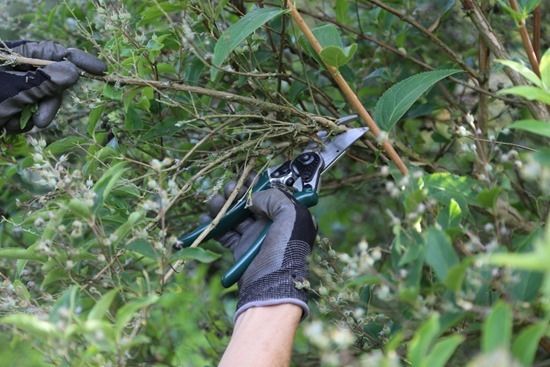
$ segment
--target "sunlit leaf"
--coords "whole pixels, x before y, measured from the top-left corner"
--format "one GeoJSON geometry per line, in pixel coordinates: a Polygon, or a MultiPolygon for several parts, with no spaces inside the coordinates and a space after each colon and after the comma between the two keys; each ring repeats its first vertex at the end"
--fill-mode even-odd
{"type": "Polygon", "coordinates": [[[530,69],[521,63],[509,60],[495,60],[498,62],[510,68],[519,73],[538,87],[542,87],[541,79],[530,69]]]}
{"type": "Polygon", "coordinates": [[[498,94],[509,94],[519,96],[525,98],[529,100],[534,100],[542,102],[546,104],[550,104],[550,92],[544,90],[544,89],[532,86],[514,86],[516,87],[507,88],[499,91],[498,94]]]}

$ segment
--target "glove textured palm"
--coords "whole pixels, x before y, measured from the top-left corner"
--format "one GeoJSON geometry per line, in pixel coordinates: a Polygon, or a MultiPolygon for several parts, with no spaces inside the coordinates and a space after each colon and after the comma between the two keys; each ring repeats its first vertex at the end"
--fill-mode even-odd
{"type": "MultiPolygon", "coordinates": [[[[257,238],[266,225],[272,223],[259,253],[254,259],[239,281],[239,298],[235,318],[251,307],[276,305],[287,303],[298,305],[303,309],[305,318],[309,311],[307,304],[307,294],[305,290],[296,288],[296,283],[306,280],[308,276],[307,257],[311,251],[316,235],[316,227],[307,208],[295,200],[293,196],[286,192],[274,188],[263,191],[257,192],[252,195],[252,204],[248,209],[253,212],[254,216],[243,221],[236,229],[227,233],[217,240],[231,250],[237,261],[257,238]]],[[[217,214],[226,200],[223,196],[217,195],[209,203],[211,217],[217,214]]],[[[225,188],[226,197],[230,194],[234,185],[230,184],[225,188]]]]}
{"type": "Polygon", "coordinates": [[[4,87],[0,88],[0,129],[4,129],[11,133],[18,133],[30,130],[34,127],[43,128],[51,123],[61,104],[63,92],[76,83],[79,77],[79,69],[95,74],[102,74],[106,69],[106,65],[94,56],[80,50],[72,48],[65,48],[55,42],[47,41],[40,42],[18,41],[6,43],[7,47],[15,53],[25,57],[56,61],[50,65],[34,70],[22,70],[23,66],[16,68],[8,67],[0,68],[0,84],[4,87]],[[20,126],[21,113],[26,107],[37,103],[37,109],[24,127],[20,126]]]}

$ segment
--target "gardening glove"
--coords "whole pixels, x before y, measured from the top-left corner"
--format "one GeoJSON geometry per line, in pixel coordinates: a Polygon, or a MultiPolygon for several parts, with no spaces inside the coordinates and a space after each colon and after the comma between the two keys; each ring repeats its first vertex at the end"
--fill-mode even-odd
{"type": "MultiPolygon", "coordinates": [[[[6,66],[0,68],[0,125],[0,129],[12,133],[26,132],[34,127],[43,128],[51,123],[61,104],[63,92],[77,82],[79,75],[79,69],[97,75],[104,73],[106,69],[106,65],[94,56],[78,49],[72,48],[67,49],[51,41],[35,42],[23,41],[5,43],[6,47],[15,53],[24,57],[51,60],[56,62],[34,70],[21,71],[20,67],[16,69],[6,66]],[[20,126],[21,114],[25,107],[37,104],[37,109],[24,127],[20,126]]],[[[4,44],[0,44],[0,51],[4,48],[4,44]]]]}
{"type": "MultiPolygon", "coordinates": [[[[259,252],[238,282],[239,290],[239,295],[235,320],[246,310],[253,307],[277,305],[290,303],[301,307],[303,311],[303,318],[309,313],[306,290],[297,288],[297,283],[305,281],[308,276],[307,257],[311,251],[316,235],[317,230],[312,217],[307,208],[295,200],[292,195],[279,189],[272,188],[264,191],[257,192],[252,195],[251,206],[247,208],[255,215],[243,221],[232,231],[228,232],[217,240],[232,251],[236,261],[239,259],[256,239],[267,224],[273,222],[259,252]]],[[[234,182],[225,186],[225,197],[217,195],[209,201],[210,216],[214,217],[219,211],[235,187],[234,182]]]]}

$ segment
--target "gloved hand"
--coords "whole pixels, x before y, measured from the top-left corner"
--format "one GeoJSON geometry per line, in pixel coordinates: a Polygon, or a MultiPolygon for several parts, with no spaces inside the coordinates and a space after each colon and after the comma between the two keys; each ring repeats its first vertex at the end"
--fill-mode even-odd
{"type": "MultiPolygon", "coordinates": [[[[54,42],[48,41],[38,42],[19,41],[6,43],[5,45],[15,53],[25,57],[57,61],[44,67],[28,71],[19,71],[9,66],[0,68],[0,125],[0,131],[4,129],[11,133],[17,133],[30,130],[34,127],[43,128],[51,123],[61,104],[63,92],[77,82],[79,75],[79,69],[97,75],[104,73],[106,69],[106,65],[94,56],[80,50],[72,48],[67,49],[54,42]],[[25,127],[21,130],[20,123],[21,113],[25,107],[37,103],[37,109],[25,127]]],[[[4,47],[0,43],[0,48],[4,47]]]]}
{"type": "MultiPolygon", "coordinates": [[[[228,232],[217,240],[230,249],[237,261],[256,239],[267,223],[273,222],[259,252],[238,282],[239,288],[239,297],[235,319],[250,307],[266,306],[290,303],[300,306],[303,310],[303,318],[309,313],[307,302],[307,295],[305,290],[296,288],[295,283],[306,280],[308,276],[307,257],[311,251],[316,235],[317,230],[312,217],[307,208],[295,200],[292,194],[274,188],[263,191],[257,192],[252,195],[252,204],[248,209],[254,213],[254,217],[246,219],[235,230],[228,232]]],[[[222,195],[217,195],[209,201],[210,216],[214,217],[222,207],[226,199],[222,195]]],[[[233,182],[225,187],[225,197],[229,196],[235,186],[233,182]]]]}

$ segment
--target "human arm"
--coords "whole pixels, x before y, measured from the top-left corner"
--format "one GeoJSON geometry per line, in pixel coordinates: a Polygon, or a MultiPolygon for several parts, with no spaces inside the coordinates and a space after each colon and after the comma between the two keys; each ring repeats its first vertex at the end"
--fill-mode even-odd
{"type": "MultiPolygon", "coordinates": [[[[284,366],[289,364],[293,338],[299,322],[309,312],[306,291],[297,285],[308,278],[307,257],[311,250],[316,234],[316,227],[307,208],[295,200],[291,194],[277,189],[270,189],[253,194],[251,205],[248,209],[254,213],[254,217],[243,221],[236,229],[225,234],[219,241],[232,250],[235,258],[239,259],[268,223],[272,223],[259,253],[252,262],[239,281],[239,299],[235,318],[236,324],[230,344],[223,357],[221,365],[226,366],[236,365],[243,366],[243,354],[252,366],[284,366]]],[[[218,195],[210,203],[211,215],[215,215],[224,203],[224,198],[218,195]]],[[[233,190],[230,185],[226,190],[226,197],[233,190]]]]}
{"type": "Polygon", "coordinates": [[[290,362],[294,336],[302,316],[302,309],[298,306],[291,304],[280,304],[280,305],[251,308],[242,313],[236,322],[230,342],[220,362],[219,367],[239,366],[244,367],[281,367],[288,366],[290,362]]]}
{"type": "Polygon", "coordinates": [[[0,115],[0,129],[12,133],[18,133],[30,130],[34,127],[43,128],[50,124],[61,104],[63,92],[77,82],[80,73],[79,69],[96,74],[102,74],[106,69],[106,65],[96,57],[74,48],[65,48],[54,42],[48,41],[39,42],[21,41],[0,43],[0,51],[17,54],[26,57],[54,61],[54,63],[38,69],[23,69],[5,65],[0,68],[0,115]],[[37,106],[31,118],[25,126],[20,126],[20,120],[23,109],[33,105],[37,106]]]}

